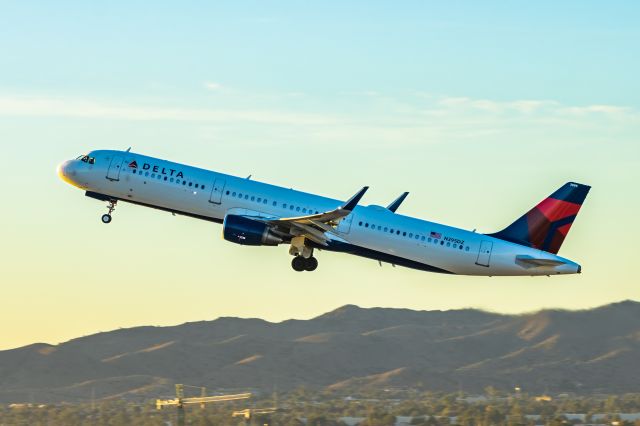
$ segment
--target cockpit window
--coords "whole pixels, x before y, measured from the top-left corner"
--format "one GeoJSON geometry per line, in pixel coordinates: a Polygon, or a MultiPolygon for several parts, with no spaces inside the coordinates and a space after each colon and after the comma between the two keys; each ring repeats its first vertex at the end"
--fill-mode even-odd
{"type": "Polygon", "coordinates": [[[76,158],[76,159],[89,164],[95,164],[95,158],[87,155],[83,155],[76,158]]]}

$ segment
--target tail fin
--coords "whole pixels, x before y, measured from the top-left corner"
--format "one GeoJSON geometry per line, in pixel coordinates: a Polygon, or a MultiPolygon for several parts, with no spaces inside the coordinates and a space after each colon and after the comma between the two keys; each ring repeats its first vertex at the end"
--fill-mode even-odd
{"type": "Polygon", "coordinates": [[[488,235],[496,238],[536,248],[552,253],[557,254],[590,189],[590,186],[569,182],[564,185],[502,231],[488,235]]]}

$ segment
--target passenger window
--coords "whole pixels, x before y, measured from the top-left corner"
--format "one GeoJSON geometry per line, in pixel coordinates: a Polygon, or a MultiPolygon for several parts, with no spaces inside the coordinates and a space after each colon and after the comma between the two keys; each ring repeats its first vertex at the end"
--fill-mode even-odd
{"type": "Polygon", "coordinates": [[[188,186],[191,187],[192,187],[193,183],[191,182],[189,182],[188,186]]]}
{"type": "Polygon", "coordinates": [[[377,227],[378,232],[379,231],[381,231],[381,227],[379,224],[377,227]]]}
{"type": "Polygon", "coordinates": [[[273,201],[273,204],[272,204],[275,208],[277,205],[277,201],[273,201]]]}
{"type": "Polygon", "coordinates": [[[251,201],[255,201],[255,196],[251,196],[251,201]]]}
{"type": "Polygon", "coordinates": [[[167,181],[168,179],[168,178],[166,175],[164,178],[164,181],[167,181]]]}
{"type": "Polygon", "coordinates": [[[236,197],[236,192],[232,192],[232,196],[235,197],[236,197]]]}
{"type": "Polygon", "coordinates": [[[227,197],[230,193],[230,191],[227,190],[226,193],[227,197]]]}
{"type": "Polygon", "coordinates": [[[136,174],[136,170],[134,168],[132,172],[134,174],[136,174]]]}
{"type": "Polygon", "coordinates": [[[268,203],[267,199],[264,199],[263,201],[263,205],[264,203],[265,205],[268,203]]]}
{"type": "Polygon", "coordinates": [[[145,172],[145,176],[148,177],[149,176],[149,172],[145,172]]]}
{"type": "Polygon", "coordinates": [[[421,236],[421,241],[425,241],[425,236],[421,236]]]}
{"type": "Polygon", "coordinates": [[[457,248],[457,244],[453,244],[453,247],[454,249],[457,248]]]}
{"type": "Polygon", "coordinates": [[[398,235],[400,235],[401,231],[399,230],[397,230],[396,233],[398,235]]]}
{"type": "Polygon", "coordinates": [[[287,208],[287,204],[285,203],[283,203],[283,208],[287,209],[285,208],[287,208]]]}
{"type": "Polygon", "coordinates": [[[393,235],[394,231],[393,229],[392,229],[390,229],[390,233],[392,233],[393,235]]]}
{"type": "Polygon", "coordinates": [[[290,210],[294,211],[292,210],[294,210],[294,206],[292,205],[290,205],[290,210]]]}
{"type": "Polygon", "coordinates": [[[403,232],[403,236],[406,236],[408,234],[405,232],[403,232]]]}
{"type": "Polygon", "coordinates": [[[440,244],[441,246],[444,245],[444,241],[440,241],[440,244]]]}
{"type": "Polygon", "coordinates": [[[183,186],[187,186],[186,185],[187,182],[183,180],[182,182],[183,186]]]}
{"type": "Polygon", "coordinates": [[[305,209],[304,207],[302,210],[303,213],[306,213],[307,211],[306,207],[305,209]]]}
{"type": "Polygon", "coordinates": [[[427,240],[429,243],[432,242],[432,238],[430,236],[427,240]]]}
{"type": "Polygon", "coordinates": [[[415,237],[416,241],[417,240],[419,239],[419,235],[416,234],[415,237]]]}
{"type": "Polygon", "coordinates": [[[262,200],[259,196],[259,198],[257,198],[257,202],[260,203],[262,202],[262,200]]]}
{"type": "Polygon", "coordinates": [[[451,243],[450,245],[450,242],[447,242],[446,245],[448,247],[450,247],[451,243]]]}
{"type": "Polygon", "coordinates": [[[362,226],[363,224],[363,223],[361,220],[359,223],[359,226],[362,226]]]}
{"type": "Polygon", "coordinates": [[[300,206],[296,207],[296,211],[299,212],[300,212],[300,207],[298,207],[300,206]]]}
{"type": "Polygon", "coordinates": [[[465,249],[465,251],[469,251],[469,246],[466,246],[465,249]]]}
{"type": "Polygon", "coordinates": [[[462,244],[461,246],[460,244],[459,249],[462,250],[463,248],[462,244]]]}
{"type": "Polygon", "coordinates": [[[368,228],[369,227],[369,223],[365,223],[365,228],[368,228]]]}
{"type": "Polygon", "coordinates": [[[410,233],[409,236],[409,238],[413,238],[413,233],[410,233]]]}
{"type": "Polygon", "coordinates": [[[245,194],[244,197],[245,200],[248,200],[249,198],[248,194],[245,194]]]}
{"type": "Polygon", "coordinates": [[[174,182],[174,178],[172,176],[170,179],[171,184],[172,183],[174,182]]]}
{"type": "Polygon", "coordinates": [[[388,232],[388,227],[384,227],[384,232],[388,232]]]}

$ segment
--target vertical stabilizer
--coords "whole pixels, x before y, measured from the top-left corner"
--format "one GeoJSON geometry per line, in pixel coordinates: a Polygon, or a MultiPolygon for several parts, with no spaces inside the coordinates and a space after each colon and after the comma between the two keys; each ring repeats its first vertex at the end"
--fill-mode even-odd
{"type": "Polygon", "coordinates": [[[536,248],[552,253],[557,254],[590,189],[590,186],[569,182],[564,185],[502,231],[488,235],[496,238],[536,248]]]}

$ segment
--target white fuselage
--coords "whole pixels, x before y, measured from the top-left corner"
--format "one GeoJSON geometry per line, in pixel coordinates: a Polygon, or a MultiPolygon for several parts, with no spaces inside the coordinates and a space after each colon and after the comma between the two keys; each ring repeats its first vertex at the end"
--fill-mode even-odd
{"type": "MultiPolygon", "coordinates": [[[[88,192],[109,198],[131,202],[221,223],[228,213],[273,218],[294,217],[333,210],[340,205],[341,201],[168,161],[123,151],[99,150],[89,154],[96,161],[92,164],[78,160],[70,160],[59,166],[59,174],[65,181],[88,192]]],[[[418,269],[455,274],[495,276],[506,275],[545,275],[580,273],[578,264],[550,253],[473,232],[397,214],[379,206],[357,206],[350,215],[341,220],[335,231],[325,233],[331,244],[326,249],[347,252],[418,269]],[[523,266],[515,256],[562,261],[560,266],[523,266]]]]}

